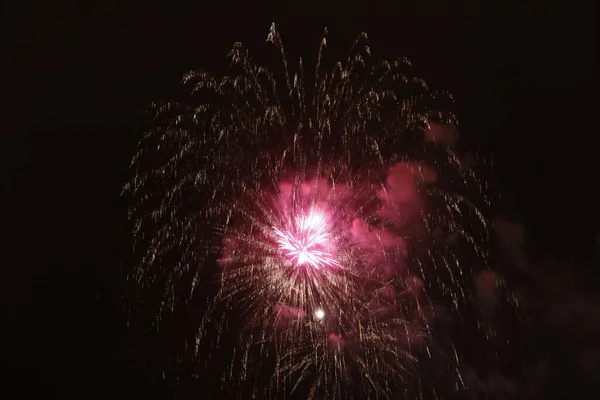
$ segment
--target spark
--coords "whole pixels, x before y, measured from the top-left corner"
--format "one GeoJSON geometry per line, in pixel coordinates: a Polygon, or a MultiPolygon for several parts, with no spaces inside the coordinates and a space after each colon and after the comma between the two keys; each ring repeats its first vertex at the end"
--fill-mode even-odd
{"type": "Polygon", "coordinates": [[[325,312],[322,308],[318,308],[315,312],[314,314],[316,319],[320,320],[323,320],[325,317],[325,312]]]}

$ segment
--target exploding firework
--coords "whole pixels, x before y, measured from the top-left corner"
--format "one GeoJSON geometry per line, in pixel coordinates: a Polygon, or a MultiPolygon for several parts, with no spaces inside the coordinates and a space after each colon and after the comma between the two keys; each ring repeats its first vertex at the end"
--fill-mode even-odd
{"type": "Polygon", "coordinates": [[[298,266],[307,265],[314,268],[318,268],[326,266],[340,266],[339,262],[336,261],[331,254],[318,250],[318,248],[325,246],[328,240],[328,227],[322,215],[312,210],[307,216],[300,217],[296,217],[295,231],[293,233],[289,231],[281,231],[274,226],[274,230],[279,237],[278,243],[281,250],[298,266]]]}
{"type": "Polygon", "coordinates": [[[313,86],[306,83],[302,61],[292,79],[281,40],[273,24],[268,37],[283,58],[281,73],[256,65],[238,42],[229,54],[233,74],[220,79],[196,69],[182,78],[190,93],[186,101],[157,103],[155,127],[144,137],[132,164],[135,174],[123,192],[133,201],[130,214],[139,262],[129,278],[138,285],[132,319],[156,331],[175,331],[178,318],[185,321],[175,358],[190,360],[200,373],[218,373],[228,395],[269,397],[297,395],[301,398],[355,398],[412,396],[441,390],[435,382],[423,382],[417,370],[427,363],[452,375],[450,387],[456,387],[458,358],[453,347],[441,338],[442,324],[457,315],[469,297],[473,265],[484,265],[486,232],[485,220],[470,198],[481,189],[468,165],[455,154],[456,119],[445,107],[452,102],[448,94],[430,90],[423,80],[410,76],[410,63],[405,59],[372,63],[366,34],[359,35],[345,64],[337,63],[331,71],[323,72],[325,37],[319,49],[313,86]]]}

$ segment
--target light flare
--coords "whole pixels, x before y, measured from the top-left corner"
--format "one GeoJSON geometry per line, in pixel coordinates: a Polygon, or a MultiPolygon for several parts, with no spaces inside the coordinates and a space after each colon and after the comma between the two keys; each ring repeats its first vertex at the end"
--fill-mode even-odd
{"type": "Polygon", "coordinates": [[[329,240],[329,233],[327,224],[322,214],[312,210],[307,216],[301,217],[296,217],[296,222],[294,231],[282,231],[273,226],[274,231],[278,237],[277,243],[279,248],[287,258],[297,266],[307,265],[313,268],[318,269],[326,266],[331,267],[340,267],[341,265],[330,253],[320,250],[324,248],[329,240]]]}
{"type": "Polygon", "coordinates": [[[323,320],[325,317],[325,312],[322,308],[318,308],[315,312],[314,314],[316,319],[321,320],[323,320]]]}

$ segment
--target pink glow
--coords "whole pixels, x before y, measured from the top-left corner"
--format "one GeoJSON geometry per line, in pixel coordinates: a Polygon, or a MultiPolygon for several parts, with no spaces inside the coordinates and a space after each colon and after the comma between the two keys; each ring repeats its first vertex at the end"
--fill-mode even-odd
{"type": "Polygon", "coordinates": [[[287,258],[298,266],[308,265],[316,269],[326,266],[340,266],[339,262],[333,258],[331,254],[320,250],[327,245],[329,238],[328,226],[322,213],[312,210],[307,216],[301,217],[296,217],[296,223],[293,231],[282,231],[274,227],[274,230],[278,237],[278,246],[284,253],[287,258]]]}
{"type": "Polygon", "coordinates": [[[345,342],[341,337],[341,336],[333,332],[332,331],[329,335],[330,342],[333,348],[338,350],[342,347],[344,346],[345,342]]]}

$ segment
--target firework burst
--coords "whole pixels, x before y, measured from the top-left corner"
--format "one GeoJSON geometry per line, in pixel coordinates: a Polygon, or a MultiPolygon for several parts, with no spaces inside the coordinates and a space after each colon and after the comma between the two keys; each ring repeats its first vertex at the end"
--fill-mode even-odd
{"type": "Polygon", "coordinates": [[[394,397],[436,390],[434,383],[423,384],[416,370],[422,358],[434,359],[437,353],[448,355],[438,370],[456,371],[457,354],[434,339],[437,325],[458,312],[468,298],[473,265],[482,265],[486,232],[485,219],[469,200],[480,188],[469,167],[455,154],[456,119],[445,107],[452,100],[448,94],[431,91],[423,81],[410,75],[407,59],[372,64],[366,34],[358,36],[346,64],[338,63],[326,74],[321,67],[326,40],[321,41],[313,89],[305,82],[302,61],[292,79],[281,40],[273,24],[267,38],[282,55],[281,74],[254,64],[239,42],[229,54],[233,75],[218,79],[203,71],[193,70],[183,77],[190,94],[186,101],[157,103],[155,127],[144,137],[132,164],[135,175],[123,192],[132,200],[130,215],[135,240],[134,255],[140,260],[129,279],[140,288],[132,304],[132,318],[160,332],[170,329],[180,310],[186,310],[189,332],[180,334],[184,349],[175,353],[213,371],[220,365],[222,385],[241,397],[291,395],[313,398],[394,397]],[[225,365],[212,362],[218,355],[229,360],[225,365]]]}
{"type": "Polygon", "coordinates": [[[318,250],[326,246],[329,239],[328,227],[322,214],[315,210],[311,210],[308,215],[295,218],[295,228],[293,232],[289,231],[282,231],[273,226],[273,229],[279,238],[278,241],[279,249],[282,250],[287,257],[298,266],[302,266],[306,265],[318,269],[325,266],[334,267],[339,267],[340,263],[335,260],[331,254],[318,250]]]}

